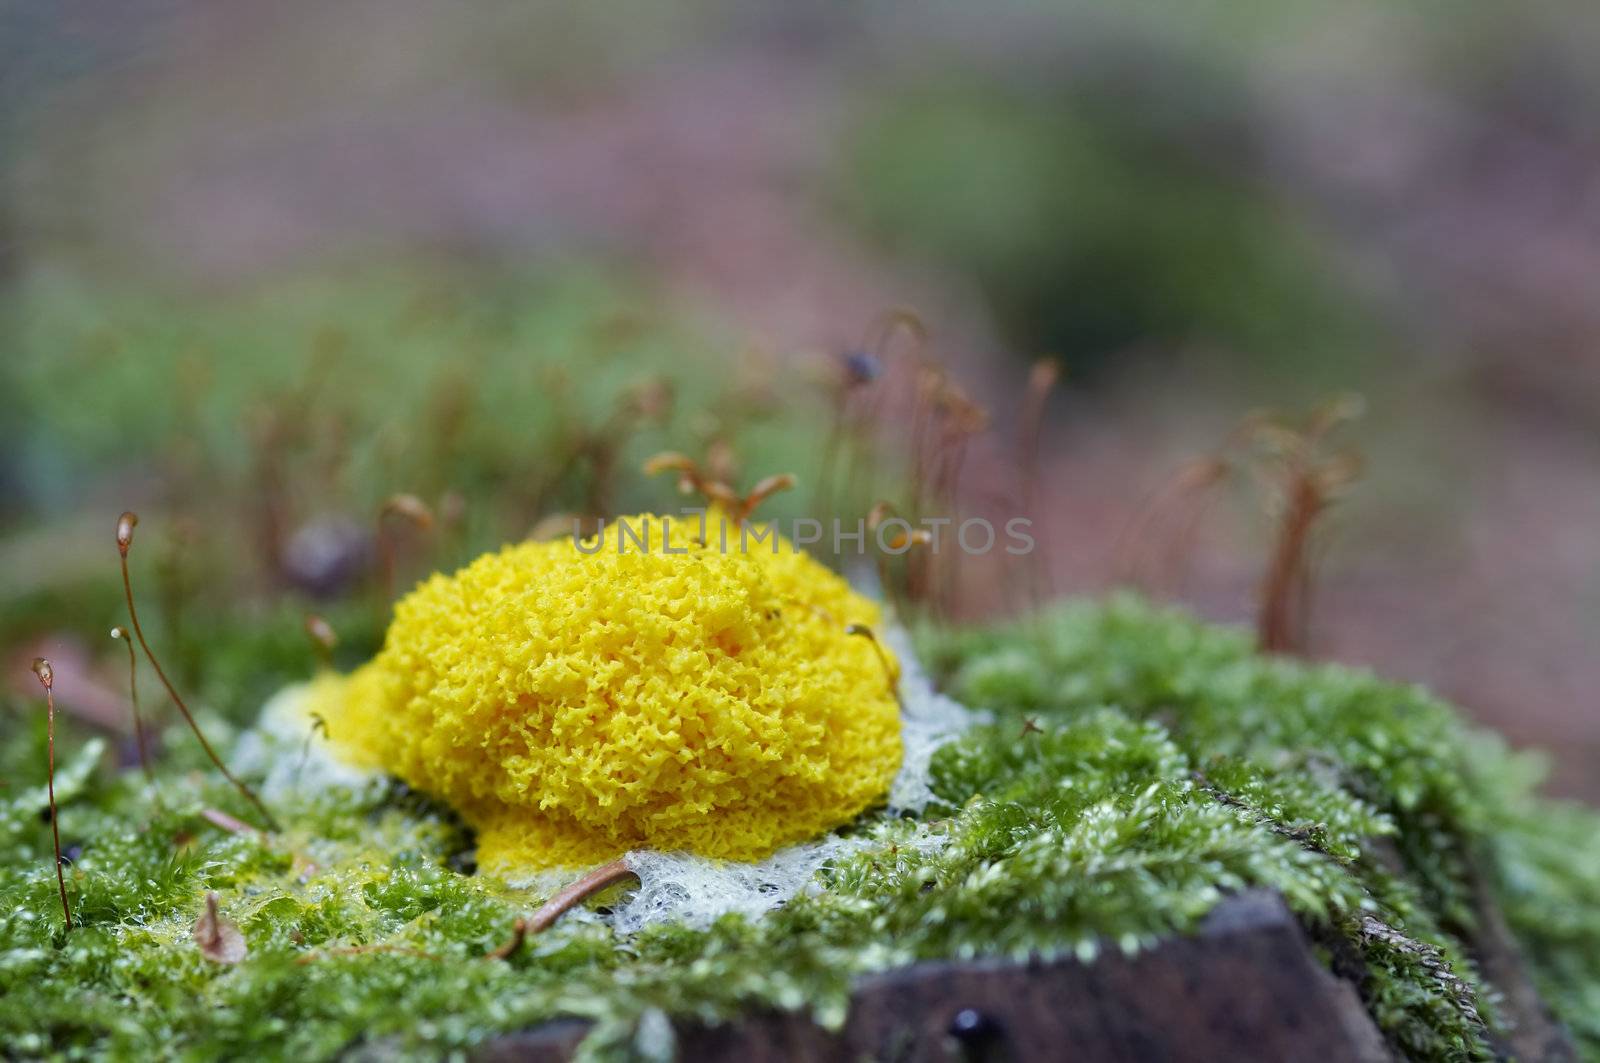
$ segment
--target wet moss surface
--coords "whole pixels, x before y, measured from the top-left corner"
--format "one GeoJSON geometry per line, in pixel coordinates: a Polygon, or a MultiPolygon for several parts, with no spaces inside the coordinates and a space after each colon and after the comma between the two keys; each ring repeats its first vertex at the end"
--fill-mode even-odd
{"type": "Polygon", "coordinates": [[[842,1022],[854,977],[924,959],[1077,955],[1138,948],[1193,928],[1224,894],[1253,885],[1278,889],[1335,963],[1360,965],[1363,1001],[1392,1045],[1411,1058],[1488,1057],[1502,1010],[1469,954],[1484,891],[1501,905],[1545,996],[1592,1058],[1600,1043],[1600,821],[1590,812],[1537,799],[1532,768],[1427,693],[1354,671],[1258,657],[1243,634],[1124,599],[1072,604],[1010,626],[923,632],[922,653],[953,695],[993,715],[934,755],[934,803],[920,819],[869,815],[849,829],[866,844],[820,875],[815,889],[759,920],[729,916],[705,928],[662,924],[622,937],[600,920],[566,920],[499,959],[514,919],[544,898],[472,872],[470,836],[446,810],[396,786],[308,794],[276,808],[286,830],[270,837],[220,828],[206,810],[249,816],[225,782],[179,761],[156,786],[105,770],[93,744],[70,756],[56,779],[75,928],[63,929],[32,743],[13,743],[0,825],[0,1038],[17,1056],[324,1058],[349,1052],[430,1058],[563,1015],[593,1020],[584,1053],[620,1057],[658,1048],[663,1016],[717,1021],[759,1006],[806,1010],[821,1024],[842,1022]],[[192,935],[209,891],[244,936],[249,954],[238,964],[209,960],[192,935]]]}

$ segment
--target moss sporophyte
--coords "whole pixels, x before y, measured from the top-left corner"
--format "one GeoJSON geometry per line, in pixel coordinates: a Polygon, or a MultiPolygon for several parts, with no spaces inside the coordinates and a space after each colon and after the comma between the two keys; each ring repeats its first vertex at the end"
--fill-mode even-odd
{"type": "Polygon", "coordinates": [[[640,515],[626,520],[644,538],[643,549],[611,550],[569,540],[521,543],[480,558],[452,576],[435,575],[398,603],[383,649],[351,675],[316,679],[308,696],[336,752],[359,766],[383,770],[451,804],[477,832],[479,867],[501,873],[590,865],[638,848],[748,861],[841,826],[884,799],[902,760],[899,713],[884,667],[897,667],[878,642],[856,636],[880,622],[877,606],[811,558],[792,549],[722,549],[719,535],[694,536],[694,522],[640,515]]]}

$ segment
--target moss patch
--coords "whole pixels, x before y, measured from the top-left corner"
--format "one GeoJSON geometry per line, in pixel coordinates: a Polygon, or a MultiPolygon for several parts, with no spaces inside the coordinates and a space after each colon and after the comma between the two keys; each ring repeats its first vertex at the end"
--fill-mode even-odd
{"type": "Polygon", "coordinates": [[[1600,828],[1593,814],[1536,800],[1525,763],[1461,724],[1451,709],[1422,692],[1341,668],[1314,668],[1256,657],[1244,635],[1119,599],[1071,606],[1012,628],[927,634],[923,649],[957,695],[996,716],[937,754],[932,768],[938,801],[919,822],[873,815],[854,827],[870,844],[822,877],[819,890],[758,921],[729,917],[704,930],[662,925],[621,940],[599,921],[566,920],[504,960],[485,958],[538,898],[466,872],[470,838],[448,814],[399,789],[358,797],[334,792],[280,811],[289,829],[270,840],[222,832],[200,815],[206,807],[246,814],[229,788],[198,772],[145,791],[136,777],[95,774],[89,749],[64,773],[63,842],[79,850],[68,881],[80,928],[63,934],[40,796],[17,780],[0,806],[0,844],[14,855],[0,872],[0,1039],[22,1054],[325,1057],[361,1044],[399,1055],[431,1056],[563,1014],[596,1020],[586,1051],[624,1054],[661,1013],[713,1020],[759,1004],[810,1009],[820,1022],[841,1022],[853,976],[925,958],[1077,953],[1139,948],[1163,934],[1189,930],[1224,891],[1257,884],[1276,888],[1329,947],[1365,962],[1367,1004],[1392,1043],[1419,1058],[1484,1057],[1495,1012],[1461,945],[1471,936],[1474,876],[1492,883],[1553,1001],[1594,1055],[1600,958],[1600,828]],[[250,956],[235,966],[207,961],[189,935],[209,889],[245,934],[250,956]]]}

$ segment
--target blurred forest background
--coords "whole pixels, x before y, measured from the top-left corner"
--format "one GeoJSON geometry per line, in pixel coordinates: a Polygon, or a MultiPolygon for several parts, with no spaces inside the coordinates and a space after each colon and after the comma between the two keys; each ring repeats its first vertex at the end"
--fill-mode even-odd
{"type": "MultiPolygon", "coordinates": [[[[1035,358],[1057,357],[1065,373],[1047,408],[1034,511],[1049,589],[1082,594],[1113,586],[1134,515],[1188,457],[1210,453],[1253,408],[1306,409],[1336,392],[1364,394],[1367,415],[1344,434],[1365,455],[1365,479],[1332,516],[1319,552],[1311,652],[1430,684],[1519,743],[1552,751],[1554,791],[1600,801],[1600,8],[1578,2],[1086,4],[617,2],[604,5],[0,0],[0,643],[7,671],[1,727],[38,735],[5,755],[7,768],[43,740],[28,657],[54,657],[62,705],[108,730],[123,727],[124,651],[103,633],[123,618],[111,526],[124,507],[142,511],[136,566],[160,640],[218,717],[245,720],[276,684],[311,667],[300,618],[316,608],[334,620],[347,661],[370,651],[383,626],[369,583],[375,555],[405,581],[510,538],[555,512],[668,505],[671,486],[635,474],[645,455],[668,448],[738,460],[743,481],[788,468],[815,482],[836,364],[887,307],[911,307],[930,330],[930,350],[992,416],[959,481],[974,509],[1002,512],[1019,399],[1035,358]],[[374,531],[381,500],[402,490],[429,501],[434,527],[374,531]]],[[[1186,576],[1158,589],[1221,619],[1247,620],[1272,532],[1256,493],[1234,490],[1199,524],[1186,576]]],[[[966,580],[951,606],[968,617],[1016,607],[987,579],[966,580]]]]}

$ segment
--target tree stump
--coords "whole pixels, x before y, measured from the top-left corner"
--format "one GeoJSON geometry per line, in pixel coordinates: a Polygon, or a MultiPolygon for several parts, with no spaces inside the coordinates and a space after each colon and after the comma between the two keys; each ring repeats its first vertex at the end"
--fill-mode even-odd
{"type": "MultiPolygon", "coordinates": [[[[1270,891],[1252,890],[1222,901],[1193,936],[1171,938],[1132,957],[1110,951],[1089,964],[1070,959],[1020,964],[997,960],[925,963],[861,979],[842,1030],[827,1032],[803,1014],[760,1012],[719,1026],[681,1025],[674,1030],[681,1059],[756,1062],[782,1060],[1007,1060],[1064,1059],[1126,1063],[1314,1060],[1320,1063],[1383,1061],[1393,1058],[1352,984],[1332,974],[1316,956],[1302,928],[1280,899],[1270,891]]],[[[475,1055],[485,1063],[567,1059],[588,1028],[583,1022],[565,1021],[487,1042],[475,1055]]]]}

